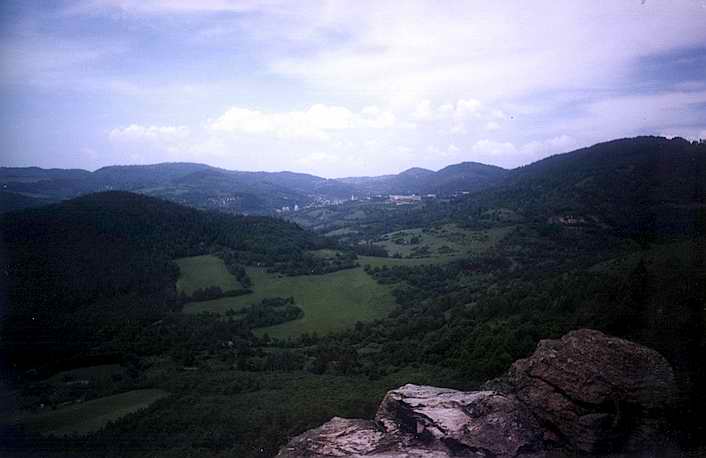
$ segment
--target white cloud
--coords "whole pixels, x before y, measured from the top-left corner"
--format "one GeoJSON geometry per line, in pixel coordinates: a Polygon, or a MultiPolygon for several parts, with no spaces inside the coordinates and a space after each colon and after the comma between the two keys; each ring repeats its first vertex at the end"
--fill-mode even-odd
{"type": "Polygon", "coordinates": [[[460,153],[461,149],[454,144],[450,144],[445,150],[434,146],[427,148],[427,152],[430,153],[426,158],[428,163],[434,163],[440,159],[447,163],[454,162],[458,161],[460,157],[460,153]]]}
{"type": "Polygon", "coordinates": [[[354,114],[346,108],[316,104],[305,111],[296,111],[276,113],[270,113],[238,107],[232,107],[210,124],[210,129],[223,132],[253,134],[270,134],[282,138],[297,138],[321,140],[325,140],[329,138],[327,131],[346,129],[352,126],[354,114]]]}
{"type": "Polygon", "coordinates": [[[272,119],[267,115],[259,111],[236,107],[232,107],[221,116],[210,124],[210,128],[214,130],[225,131],[229,132],[236,131],[247,133],[262,133],[274,131],[274,124],[272,119]]]}
{"type": "Polygon", "coordinates": [[[476,118],[480,116],[480,111],[482,106],[481,102],[475,99],[462,99],[457,101],[455,109],[452,115],[457,119],[462,120],[472,118],[476,118]]]}
{"type": "Polygon", "coordinates": [[[577,148],[577,143],[576,139],[568,135],[563,134],[559,136],[551,138],[545,142],[546,143],[551,153],[562,152],[566,152],[573,148],[577,148]]]}
{"type": "Polygon", "coordinates": [[[303,111],[273,112],[265,112],[238,107],[232,107],[215,120],[209,123],[209,128],[214,131],[234,133],[271,135],[280,138],[296,138],[312,140],[329,140],[332,132],[358,128],[384,129],[395,125],[396,117],[391,113],[374,106],[365,107],[360,113],[355,113],[345,107],[316,104],[303,111]]]}
{"type": "Polygon", "coordinates": [[[145,126],[137,124],[132,124],[123,128],[114,128],[109,133],[109,138],[111,141],[124,142],[150,142],[169,143],[186,139],[190,134],[190,129],[185,126],[145,126]]]}
{"type": "Polygon", "coordinates": [[[335,155],[323,152],[315,152],[304,156],[297,159],[297,163],[298,163],[307,168],[319,166],[323,163],[333,164],[341,160],[339,157],[335,155]]]}
{"type": "Polygon", "coordinates": [[[434,114],[431,107],[431,102],[427,99],[426,99],[419,102],[416,106],[414,111],[411,116],[414,120],[421,121],[426,121],[430,120],[434,118],[434,114]]]}
{"type": "Polygon", "coordinates": [[[519,151],[523,156],[533,159],[559,153],[567,152],[576,147],[577,145],[576,139],[568,135],[561,135],[556,137],[550,138],[543,141],[534,141],[524,144],[519,151]]]}
{"type": "Polygon", "coordinates": [[[506,119],[505,113],[500,109],[488,107],[479,100],[472,98],[467,98],[463,99],[459,99],[454,103],[444,103],[435,107],[430,100],[426,99],[419,102],[410,116],[415,121],[422,123],[434,122],[439,123],[442,131],[457,134],[462,134],[467,133],[469,123],[484,122],[484,128],[489,131],[496,130],[501,127],[500,122],[506,119]]]}
{"type": "Polygon", "coordinates": [[[311,15],[310,27],[329,28],[348,39],[333,46],[312,47],[310,51],[296,56],[282,55],[272,60],[271,69],[276,73],[309,82],[317,86],[379,96],[393,103],[466,93],[483,94],[486,100],[511,97],[529,92],[567,90],[589,87],[596,89],[625,82],[631,65],[640,57],[706,42],[706,9],[698,1],[680,0],[642,4],[639,0],[616,2],[555,2],[548,0],[536,0],[530,9],[520,2],[477,2],[445,3],[441,8],[436,1],[408,1],[402,9],[397,2],[332,2],[323,9],[301,7],[311,15]]]}
{"type": "MultiPolygon", "coordinates": [[[[330,175],[353,173],[339,168],[351,166],[361,174],[387,173],[426,161],[423,165],[437,169],[454,160],[473,159],[512,167],[547,154],[620,136],[663,132],[693,138],[703,130],[706,85],[696,70],[706,38],[706,11],[701,0],[596,2],[535,0],[530,9],[522,2],[448,2],[379,0],[303,2],[267,0],[75,0],[66,8],[26,7],[24,26],[9,25],[0,52],[5,58],[0,73],[0,83],[19,103],[8,103],[8,109],[44,104],[42,124],[51,125],[51,118],[66,116],[64,125],[85,123],[100,133],[108,131],[112,144],[95,144],[88,133],[74,150],[86,144],[101,152],[112,147],[115,155],[101,155],[100,161],[120,162],[132,150],[147,160],[163,158],[152,151],[162,151],[167,158],[214,160],[217,165],[240,168],[295,169],[308,160],[314,172],[330,175]],[[682,55],[698,63],[671,65],[682,55]],[[143,123],[123,127],[123,119],[141,119],[143,123]],[[174,126],[148,125],[164,119],[174,126]],[[427,151],[427,145],[440,145],[435,152],[427,151]],[[143,46],[145,40],[154,40],[155,46],[143,46]],[[340,158],[330,162],[321,154],[340,158]]],[[[14,109],[20,124],[38,125],[27,110],[14,109]]],[[[27,127],[23,137],[39,136],[27,127]]]]}
{"type": "Polygon", "coordinates": [[[510,142],[501,142],[485,139],[483,139],[476,142],[471,148],[471,152],[475,154],[494,156],[503,155],[513,155],[517,154],[517,148],[510,142]]]}
{"type": "Polygon", "coordinates": [[[361,111],[360,120],[361,125],[373,128],[389,128],[395,126],[397,119],[395,115],[388,111],[384,111],[376,106],[367,106],[361,111]]]}
{"type": "Polygon", "coordinates": [[[492,109],[489,114],[491,118],[498,120],[503,120],[507,119],[507,115],[503,110],[497,109],[492,109]]]}
{"type": "Polygon", "coordinates": [[[436,107],[433,106],[430,100],[426,99],[418,102],[414,110],[411,115],[412,119],[419,121],[446,120],[452,119],[458,121],[463,121],[468,119],[479,118],[490,113],[484,113],[485,110],[483,104],[477,99],[470,98],[466,99],[458,99],[455,104],[447,103],[442,104],[436,107]]]}
{"type": "Polygon", "coordinates": [[[383,160],[398,167],[396,145],[384,133],[407,127],[400,124],[393,113],[372,104],[354,112],[346,107],[316,104],[300,111],[268,111],[236,106],[227,109],[222,115],[203,122],[199,128],[191,130],[183,126],[147,126],[138,124],[112,129],[108,135],[111,141],[127,154],[131,152],[150,159],[160,152],[172,160],[211,161],[228,162],[232,168],[243,170],[303,170],[325,176],[339,176],[350,173],[359,174],[383,160]],[[370,135],[378,131],[381,135],[370,135]]]}
{"type": "Polygon", "coordinates": [[[486,161],[495,164],[513,167],[519,164],[526,164],[546,156],[553,154],[568,152],[577,147],[577,142],[575,138],[565,134],[541,140],[535,140],[517,146],[513,143],[508,141],[500,141],[485,139],[477,141],[471,148],[473,159],[482,162],[486,161]]]}

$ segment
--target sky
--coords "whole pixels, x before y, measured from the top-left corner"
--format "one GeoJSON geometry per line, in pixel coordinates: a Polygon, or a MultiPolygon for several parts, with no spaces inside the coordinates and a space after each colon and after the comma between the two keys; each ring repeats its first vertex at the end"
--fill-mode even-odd
{"type": "Polygon", "coordinates": [[[0,12],[0,165],[96,169],[107,165],[189,161],[238,170],[289,170],[333,177],[396,173],[411,167],[439,169],[454,162],[473,161],[514,168],[554,154],[616,138],[648,134],[706,139],[706,0],[437,1],[179,0],[2,0],[0,12]]]}

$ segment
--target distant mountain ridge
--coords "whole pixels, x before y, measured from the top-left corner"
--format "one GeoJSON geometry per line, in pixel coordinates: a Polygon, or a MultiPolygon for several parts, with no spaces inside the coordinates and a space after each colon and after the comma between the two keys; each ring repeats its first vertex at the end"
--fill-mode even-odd
{"type": "Polygon", "coordinates": [[[76,197],[88,193],[112,190],[132,191],[169,200],[199,208],[223,210],[234,213],[268,214],[274,209],[286,206],[301,205],[319,199],[338,199],[349,198],[355,189],[337,181],[306,174],[290,172],[253,172],[233,171],[197,163],[162,163],[146,165],[121,165],[104,167],[92,172],[84,170],[41,169],[36,167],[20,168],[0,167],[0,184],[4,192],[1,210],[6,211],[29,206],[76,197]]]}
{"type": "Polygon", "coordinates": [[[396,175],[335,179],[328,179],[309,174],[286,171],[274,172],[228,170],[198,163],[177,162],[145,165],[119,165],[103,167],[93,172],[79,169],[43,169],[36,167],[0,167],[0,181],[4,194],[0,204],[0,211],[8,211],[68,199],[89,193],[110,190],[121,190],[137,192],[200,208],[216,209],[234,213],[268,214],[283,207],[303,206],[313,202],[321,204],[345,200],[355,195],[440,193],[447,194],[478,191],[495,183],[507,173],[506,169],[477,163],[463,163],[447,167],[437,172],[421,168],[411,168],[396,175]]]}
{"type": "Polygon", "coordinates": [[[694,175],[703,176],[703,157],[689,151],[704,147],[679,138],[670,139],[649,136],[614,140],[546,158],[528,165],[509,170],[500,167],[474,162],[453,164],[436,171],[415,167],[396,174],[368,177],[352,177],[329,179],[303,173],[288,172],[234,171],[197,163],[168,163],[104,167],[93,172],[77,169],[43,169],[36,167],[10,168],[0,166],[0,212],[72,198],[89,193],[110,190],[132,191],[204,209],[213,209],[234,213],[257,214],[273,214],[277,209],[302,207],[311,204],[321,205],[348,200],[352,196],[399,194],[435,194],[441,196],[482,193],[482,200],[499,203],[512,201],[521,206],[584,208],[592,201],[591,195],[603,195],[609,190],[619,198],[636,200],[680,193],[704,193],[692,187],[687,189],[680,178],[694,175]]]}
{"type": "Polygon", "coordinates": [[[33,167],[0,167],[0,175],[4,181],[28,182],[62,178],[66,179],[81,178],[85,178],[92,173],[82,169],[62,169],[56,168],[46,169],[31,166],[33,167]]]}
{"type": "Polygon", "coordinates": [[[500,167],[473,162],[462,162],[462,163],[450,165],[435,172],[424,168],[410,168],[396,175],[387,175],[375,177],[353,177],[338,179],[342,182],[352,184],[369,193],[417,194],[421,193],[444,194],[450,194],[464,192],[476,192],[496,184],[506,176],[509,171],[500,167]]]}

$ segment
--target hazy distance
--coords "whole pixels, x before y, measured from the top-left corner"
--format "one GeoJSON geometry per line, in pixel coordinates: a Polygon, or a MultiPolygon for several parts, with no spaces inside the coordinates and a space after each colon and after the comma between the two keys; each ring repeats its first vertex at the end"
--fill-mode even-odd
{"type": "Polygon", "coordinates": [[[531,9],[524,2],[403,2],[392,1],[314,2],[194,0],[178,1],[83,0],[47,2],[5,1],[0,6],[0,94],[4,101],[0,114],[0,165],[98,169],[106,165],[190,161],[239,170],[291,170],[329,177],[392,174],[414,166],[437,170],[448,164],[470,160],[512,168],[552,154],[614,138],[648,134],[693,138],[706,137],[706,7],[703,1],[533,2],[531,9]]]}

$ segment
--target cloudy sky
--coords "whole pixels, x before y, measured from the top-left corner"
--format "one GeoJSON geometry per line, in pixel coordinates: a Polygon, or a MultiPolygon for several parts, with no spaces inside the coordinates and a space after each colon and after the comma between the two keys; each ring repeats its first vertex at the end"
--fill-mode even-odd
{"type": "Polygon", "coordinates": [[[706,0],[437,1],[177,0],[2,0],[0,10],[0,165],[96,168],[106,165],[193,161],[239,170],[295,170],[331,177],[393,173],[415,166],[435,169],[465,160],[515,167],[548,155],[614,138],[646,134],[706,138],[706,0]]]}

